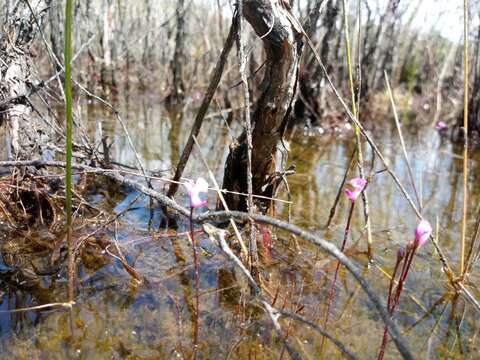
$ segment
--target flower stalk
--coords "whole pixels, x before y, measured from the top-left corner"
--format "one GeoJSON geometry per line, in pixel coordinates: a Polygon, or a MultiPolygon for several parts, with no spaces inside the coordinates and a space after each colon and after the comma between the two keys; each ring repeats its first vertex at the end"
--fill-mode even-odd
{"type": "Polygon", "coordinates": [[[200,208],[206,205],[207,201],[204,197],[208,190],[208,184],[206,180],[199,177],[195,183],[191,180],[184,184],[188,193],[190,204],[190,214],[189,218],[190,238],[192,243],[192,247],[194,266],[194,276],[195,298],[195,303],[193,327],[193,353],[192,358],[195,359],[198,346],[199,320],[199,307],[200,289],[199,260],[196,239],[194,234],[193,213],[196,208],[200,208]]]}
{"type": "MultiPolygon", "coordinates": [[[[355,206],[356,201],[362,193],[367,185],[367,181],[364,179],[359,177],[351,180],[347,183],[352,187],[345,189],[345,195],[351,202],[344,231],[344,235],[341,247],[341,252],[343,253],[345,248],[349,233],[350,233],[351,223],[355,206]]],[[[338,260],[337,263],[331,287],[329,291],[326,311],[324,323],[324,327],[326,328],[328,323],[330,314],[330,310],[333,300],[335,293],[335,289],[339,271],[341,263],[338,260]]],[[[325,337],[323,337],[320,349],[324,349],[323,348],[325,337]]]]}
{"type": "MultiPolygon", "coordinates": [[[[418,249],[427,243],[432,231],[430,223],[423,219],[417,226],[415,230],[415,240],[408,245],[406,250],[401,247],[397,253],[397,258],[393,273],[390,281],[389,290],[387,301],[387,310],[390,316],[392,317],[398,304],[414,257],[418,249]],[[399,267],[403,263],[398,280],[398,284],[395,290],[395,294],[392,298],[393,292],[393,288],[399,267]]],[[[385,327],[378,357],[378,360],[382,360],[383,359],[388,338],[388,332],[386,327],[385,327]]]]}

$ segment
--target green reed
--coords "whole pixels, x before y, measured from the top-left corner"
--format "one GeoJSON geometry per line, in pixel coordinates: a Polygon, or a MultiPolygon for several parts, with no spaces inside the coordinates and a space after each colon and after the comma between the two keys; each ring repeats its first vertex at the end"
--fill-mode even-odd
{"type": "MultiPolygon", "coordinates": [[[[72,43],[72,4],[73,0],[66,0],[65,11],[64,34],[64,51],[65,73],[66,124],[66,147],[65,193],[66,220],[67,230],[68,262],[68,269],[69,279],[73,279],[73,253],[72,230],[72,148],[73,126],[72,98],[71,75],[72,43]]],[[[73,280],[69,282],[69,300],[73,302],[73,280]]]]}

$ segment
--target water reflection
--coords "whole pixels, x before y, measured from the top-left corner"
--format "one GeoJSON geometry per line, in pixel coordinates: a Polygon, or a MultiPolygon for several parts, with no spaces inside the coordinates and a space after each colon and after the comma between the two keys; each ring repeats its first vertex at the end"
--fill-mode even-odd
{"type": "MultiPolygon", "coordinates": [[[[4,356],[9,357],[42,356],[54,350],[57,357],[108,358],[188,358],[191,354],[194,291],[191,249],[185,233],[188,223],[179,218],[176,232],[166,229],[159,230],[161,211],[145,197],[141,197],[123,217],[117,232],[105,231],[102,236],[117,237],[129,262],[149,283],[143,286],[136,285],[118,261],[99,253],[85,261],[80,270],[77,304],[73,307],[75,333],[70,338],[66,311],[58,310],[0,313],[0,333],[4,356]]],[[[200,352],[203,358],[277,358],[282,349],[269,324],[258,309],[248,304],[243,279],[207,240],[200,236],[202,249],[201,270],[200,352]]],[[[297,173],[289,178],[292,201],[292,222],[318,233],[339,246],[342,237],[348,204],[342,196],[331,228],[327,232],[324,227],[354,148],[351,133],[337,137],[301,134],[297,131],[290,139],[289,163],[296,164],[297,173]]],[[[432,128],[415,126],[403,129],[415,177],[421,193],[424,214],[433,224],[438,216],[440,228],[440,245],[454,265],[458,260],[460,217],[462,195],[460,150],[441,138],[432,128]]],[[[264,253],[262,271],[266,288],[276,296],[277,305],[293,311],[301,307],[301,315],[320,321],[334,263],[315,248],[287,234],[272,234],[272,248],[264,253]]],[[[178,160],[193,120],[192,104],[182,111],[168,111],[155,100],[147,97],[134,103],[127,98],[118,102],[134,144],[147,168],[167,177],[178,160]]],[[[369,191],[376,264],[387,270],[393,265],[396,249],[411,240],[416,220],[407,202],[386,172],[374,175],[369,191]]],[[[423,353],[432,348],[439,354],[454,356],[467,351],[466,343],[479,329],[478,314],[459,297],[443,302],[407,334],[408,340],[423,353]],[[463,318],[460,335],[455,333],[455,320],[463,318]],[[462,336],[462,349],[454,342],[462,336]],[[434,326],[436,336],[429,337],[434,326]]],[[[344,273],[340,275],[331,331],[363,358],[375,358],[382,328],[367,299],[352,279],[344,273]]],[[[415,324],[445,293],[444,277],[433,248],[429,246],[421,251],[408,283],[407,295],[400,305],[400,325],[405,328],[415,324]]],[[[32,288],[18,288],[18,281],[9,282],[9,273],[18,269],[9,261],[3,244],[3,260],[0,264],[0,311],[63,300],[65,282],[62,277],[42,276],[41,281],[32,288]]],[[[83,116],[93,140],[101,122],[102,132],[112,140],[111,157],[121,163],[136,167],[136,159],[121,126],[107,109],[85,103],[83,116]]],[[[228,130],[221,117],[207,118],[199,138],[203,153],[217,178],[221,179],[230,141],[241,129],[235,121],[228,130]]],[[[395,129],[377,125],[373,134],[392,168],[412,192],[395,129]]],[[[359,206],[346,252],[361,264],[365,265],[366,238],[359,206]]],[[[309,354],[318,354],[320,339],[312,330],[285,321],[296,346],[309,354]]],[[[125,189],[111,189],[97,198],[98,205],[114,213],[120,212],[138,195],[125,189]]],[[[469,206],[472,212],[477,210],[480,200],[478,154],[471,161],[469,206]]],[[[374,267],[364,271],[368,279],[381,296],[386,293],[387,279],[374,267]]],[[[185,171],[185,177],[207,176],[196,148],[185,171]]],[[[372,152],[365,146],[367,170],[380,171],[384,168],[377,158],[371,170],[372,152]]],[[[287,205],[278,202],[275,215],[287,218],[287,205]]],[[[164,189],[168,182],[154,181],[155,188],[164,189]]],[[[184,194],[180,191],[178,201],[185,204],[184,194]]],[[[474,223],[473,216],[468,225],[472,234],[474,223]]],[[[214,193],[209,204],[214,207],[214,193]]],[[[480,280],[477,274],[471,281],[480,280]]],[[[478,263],[474,272],[479,273],[478,263]]]]}

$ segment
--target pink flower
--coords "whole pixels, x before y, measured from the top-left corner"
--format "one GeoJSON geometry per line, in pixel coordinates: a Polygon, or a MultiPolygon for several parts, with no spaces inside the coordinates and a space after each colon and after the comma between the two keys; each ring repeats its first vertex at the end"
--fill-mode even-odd
{"type": "Polygon", "coordinates": [[[448,128],[447,124],[445,122],[441,121],[440,121],[436,123],[435,128],[438,131],[442,131],[448,128]]]}
{"type": "Polygon", "coordinates": [[[347,189],[346,188],[345,193],[348,199],[349,199],[353,202],[355,201],[364,189],[367,183],[368,182],[364,179],[360,178],[354,178],[349,181],[349,183],[352,187],[354,189],[347,189]]]}
{"type": "Polygon", "coordinates": [[[430,224],[427,220],[421,220],[419,224],[417,226],[415,230],[415,246],[420,247],[422,247],[428,241],[430,236],[432,232],[432,228],[430,224]]]}
{"type": "Polygon", "coordinates": [[[204,178],[200,177],[196,181],[190,180],[184,184],[187,189],[187,192],[189,196],[190,202],[190,206],[193,208],[198,208],[202,207],[207,204],[207,199],[202,199],[201,195],[207,193],[208,189],[208,183],[204,178]]]}

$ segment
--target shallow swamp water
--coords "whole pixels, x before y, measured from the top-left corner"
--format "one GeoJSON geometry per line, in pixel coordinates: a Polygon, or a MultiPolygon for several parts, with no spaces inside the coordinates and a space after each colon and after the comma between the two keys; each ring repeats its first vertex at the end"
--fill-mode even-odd
{"type": "MultiPolygon", "coordinates": [[[[95,236],[117,241],[130,265],[148,281],[139,286],[115,258],[104,252],[83,252],[78,270],[76,302],[71,311],[58,308],[14,312],[27,307],[62,301],[66,298],[65,270],[39,276],[34,270],[49,262],[50,252],[37,244],[55,241],[55,235],[40,226],[21,232],[11,230],[6,223],[2,224],[0,268],[0,358],[159,359],[190,358],[192,351],[192,332],[194,293],[192,250],[187,237],[188,219],[178,217],[176,229],[164,227],[160,208],[145,197],[125,187],[113,186],[99,178],[85,192],[86,199],[108,215],[123,214],[116,223],[99,231],[95,236]]],[[[276,359],[288,357],[269,320],[260,309],[248,303],[248,292],[244,278],[198,228],[197,235],[201,247],[199,359],[276,359]]],[[[450,292],[433,246],[429,244],[418,252],[395,318],[417,358],[479,358],[480,313],[461,296],[443,296],[450,292]]],[[[353,133],[338,123],[339,130],[297,129],[289,137],[288,164],[296,164],[296,173],[288,178],[291,202],[283,187],[274,208],[274,215],[307,229],[340,246],[349,205],[342,195],[330,229],[324,228],[354,148],[353,133]]],[[[455,147],[430,124],[418,125],[414,120],[405,119],[404,133],[426,218],[439,225],[439,244],[452,264],[458,265],[462,195],[462,149],[455,147]]],[[[261,227],[261,234],[271,232],[261,247],[261,272],[266,288],[277,297],[276,304],[321,324],[336,262],[311,245],[288,234],[261,227]]],[[[363,267],[365,277],[381,298],[386,299],[389,282],[383,271],[392,272],[398,247],[412,240],[417,221],[406,200],[377,159],[374,163],[375,175],[368,188],[374,245],[374,261],[369,265],[365,254],[366,238],[360,208],[356,209],[346,253],[363,267]]],[[[194,111],[185,111],[183,116],[171,115],[154,99],[135,100],[122,99],[118,106],[125,119],[133,142],[147,169],[155,172],[157,178],[166,178],[177,162],[193,121],[194,111]]],[[[366,296],[349,274],[341,271],[328,330],[360,359],[377,358],[384,325],[366,296]]],[[[96,105],[83,103],[82,119],[92,139],[99,139],[99,128],[113,141],[110,157],[121,164],[136,166],[136,158],[120,125],[109,111],[96,105]]],[[[229,144],[240,130],[234,120],[229,129],[219,114],[206,119],[199,140],[202,152],[220,182],[229,144]]],[[[394,128],[373,120],[367,126],[394,170],[413,195],[399,140],[394,128]]],[[[282,323],[296,348],[305,359],[319,359],[321,336],[306,326],[286,319],[282,323]]],[[[472,153],[469,180],[469,240],[473,232],[480,199],[480,154],[472,153]]],[[[186,178],[209,177],[199,155],[199,149],[195,149],[184,174],[186,178]]],[[[102,221],[76,219],[75,236],[82,237],[101,227],[102,221]]],[[[476,264],[469,277],[468,287],[476,298],[480,298],[479,281],[480,267],[476,264]]],[[[324,350],[325,359],[341,356],[330,343],[324,350]]],[[[386,358],[400,358],[391,341],[387,346],[386,358]]],[[[157,190],[165,189],[169,182],[156,178],[152,183],[157,190]]],[[[187,205],[185,190],[181,188],[175,199],[187,205]]],[[[215,209],[215,193],[210,191],[208,208],[215,209]]],[[[366,149],[366,157],[369,170],[371,153],[366,149]]]]}

